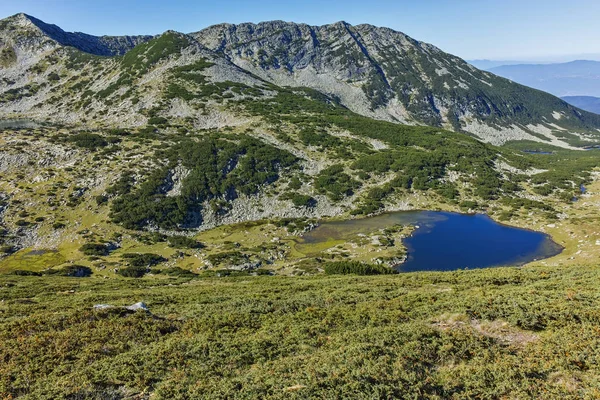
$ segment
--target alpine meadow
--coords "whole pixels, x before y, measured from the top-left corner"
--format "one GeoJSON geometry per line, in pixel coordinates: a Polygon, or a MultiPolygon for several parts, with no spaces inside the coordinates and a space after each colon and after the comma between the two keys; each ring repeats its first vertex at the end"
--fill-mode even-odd
{"type": "Polygon", "coordinates": [[[170,30],[158,35],[100,36],[69,32],[22,12],[0,20],[0,399],[600,399],[600,115],[576,107],[558,97],[480,69],[436,47],[389,28],[344,22],[316,25],[279,21],[213,25],[191,34],[170,30]]]}

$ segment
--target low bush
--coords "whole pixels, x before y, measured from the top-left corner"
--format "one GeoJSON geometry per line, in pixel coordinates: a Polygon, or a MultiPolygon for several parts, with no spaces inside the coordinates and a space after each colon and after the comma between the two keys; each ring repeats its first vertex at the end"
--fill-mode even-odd
{"type": "Polygon", "coordinates": [[[65,140],[74,144],[79,147],[94,150],[100,147],[106,147],[109,143],[101,136],[96,134],[88,133],[81,133],[70,136],[65,140]]]}
{"type": "Polygon", "coordinates": [[[150,253],[142,253],[144,254],[136,253],[126,253],[121,256],[125,261],[126,259],[130,266],[137,267],[148,267],[156,265],[161,263],[167,261],[167,259],[159,255],[150,253]]]}
{"type": "Polygon", "coordinates": [[[203,244],[196,240],[185,236],[170,236],[167,240],[170,247],[177,248],[183,248],[198,249],[204,247],[203,244]]]}
{"type": "Polygon", "coordinates": [[[37,272],[26,270],[14,270],[12,273],[12,275],[21,276],[41,276],[43,275],[39,272],[37,272]]]}
{"type": "Polygon", "coordinates": [[[105,256],[109,254],[109,249],[107,245],[96,243],[89,243],[82,245],[79,249],[84,255],[93,256],[105,256]]]}
{"type": "Polygon", "coordinates": [[[325,263],[324,269],[326,274],[332,275],[335,274],[342,274],[371,275],[394,274],[398,273],[398,272],[386,266],[369,264],[356,261],[340,261],[338,262],[331,262],[325,263]]]}
{"type": "Polygon", "coordinates": [[[149,268],[136,266],[130,266],[128,267],[119,269],[115,272],[119,275],[130,278],[139,278],[143,277],[146,273],[150,272],[149,268]]]}
{"type": "Polygon", "coordinates": [[[89,267],[78,265],[69,265],[62,268],[56,269],[49,269],[43,272],[44,275],[53,275],[69,277],[88,277],[92,275],[92,271],[89,267]]]}
{"type": "Polygon", "coordinates": [[[317,203],[315,199],[309,195],[305,195],[294,193],[286,193],[281,196],[281,200],[291,200],[295,207],[314,207],[317,203]]]}
{"type": "Polygon", "coordinates": [[[177,277],[195,277],[199,275],[191,271],[177,267],[172,267],[174,268],[169,268],[161,270],[160,273],[165,275],[177,277]]]}

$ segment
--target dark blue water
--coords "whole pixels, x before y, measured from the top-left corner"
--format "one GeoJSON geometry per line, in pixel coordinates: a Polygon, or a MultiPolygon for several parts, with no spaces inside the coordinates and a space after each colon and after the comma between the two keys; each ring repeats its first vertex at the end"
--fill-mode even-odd
{"type": "Polygon", "coordinates": [[[480,268],[511,265],[521,265],[536,260],[556,255],[562,251],[562,247],[555,243],[545,234],[533,231],[511,227],[496,223],[486,215],[468,215],[449,213],[435,213],[423,212],[426,222],[409,237],[404,242],[408,250],[408,260],[397,269],[404,272],[434,270],[446,271],[467,268],[480,268]]]}
{"type": "Polygon", "coordinates": [[[408,260],[396,268],[400,271],[447,271],[468,268],[481,268],[510,265],[514,266],[557,255],[562,251],[562,247],[552,241],[548,235],[533,231],[506,226],[495,222],[485,215],[472,215],[444,212],[422,211],[407,211],[390,213],[363,219],[326,222],[314,230],[303,235],[303,243],[323,243],[333,240],[346,240],[360,233],[368,234],[397,224],[418,226],[412,235],[403,241],[408,250],[408,260]]]}

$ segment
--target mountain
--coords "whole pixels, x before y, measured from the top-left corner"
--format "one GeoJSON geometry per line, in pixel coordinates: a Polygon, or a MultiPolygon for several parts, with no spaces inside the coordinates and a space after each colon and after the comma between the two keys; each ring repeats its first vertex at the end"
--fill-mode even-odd
{"type": "Polygon", "coordinates": [[[570,96],[591,96],[600,97],[600,61],[579,60],[566,63],[550,64],[529,64],[500,66],[489,69],[490,72],[530,87],[545,91],[559,97],[570,96]]]}
{"type": "Polygon", "coordinates": [[[474,66],[479,69],[484,70],[490,70],[491,68],[509,65],[528,64],[524,61],[506,60],[499,60],[477,59],[473,60],[467,60],[468,63],[474,66]]]}
{"type": "Polygon", "coordinates": [[[588,96],[566,96],[561,98],[572,105],[579,108],[593,113],[600,114],[600,98],[596,97],[588,96]]]}
{"type": "Polygon", "coordinates": [[[48,24],[34,17],[24,14],[18,14],[0,22],[0,29],[6,35],[12,36],[17,45],[21,43],[38,39],[38,45],[51,45],[51,41],[64,46],[70,46],[84,52],[100,56],[111,56],[122,55],[137,45],[150,40],[153,36],[106,36],[98,37],[79,32],[73,33],[65,32],[59,26],[48,24]]]}
{"type": "Polygon", "coordinates": [[[367,117],[413,125],[429,125],[472,134],[490,143],[501,144],[511,140],[530,140],[548,142],[567,147],[592,138],[600,127],[600,117],[577,109],[557,98],[516,84],[474,67],[459,58],[393,30],[366,25],[352,26],[344,22],[319,27],[276,21],[254,24],[221,24],[187,35],[171,31],[156,37],[95,37],[79,33],[71,34],[22,13],[0,22],[0,100],[0,118],[32,118],[38,120],[92,126],[135,127],[146,125],[153,116],[190,122],[196,127],[214,127],[235,123],[237,111],[224,106],[244,96],[239,91],[245,91],[247,98],[268,98],[285,86],[311,88],[323,94],[328,100],[367,117]]]}
{"type": "MultiPolygon", "coordinates": [[[[172,31],[150,38],[126,51],[128,40],[116,39],[97,54],[83,51],[94,39],[52,33],[26,15],[17,15],[0,23],[2,65],[0,79],[0,274],[85,276],[90,274],[123,280],[152,274],[167,283],[170,276],[191,277],[191,271],[221,276],[244,274],[316,275],[330,262],[371,263],[377,272],[388,272],[408,257],[402,240],[414,230],[409,226],[389,226],[345,240],[331,239],[302,248],[302,235],[327,219],[343,220],[402,210],[438,210],[481,213],[521,226],[545,229],[569,219],[573,198],[581,196],[581,184],[589,188],[599,163],[597,152],[570,149],[598,144],[597,116],[578,109],[561,100],[479,70],[438,49],[388,29],[340,23],[321,27],[275,22],[253,25],[221,25],[188,35],[172,31]],[[123,55],[102,56],[107,48],[119,53],[116,43],[125,43],[123,55]],[[449,112],[457,117],[447,122],[449,112]]],[[[577,219],[560,230],[576,230],[577,219]]],[[[20,389],[8,395],[28,393],[20,389]]]]}
{"type": "Polygon", "coordinates": [[[475,68],[459,58],[446,53],[432,45],[420,42],[394,30],[366,25],[352,26],[344,22],[318,27],[279,21],[257,24],[217,25],[191,35],[208,48],[221,53],[238,66],[279,85],[307,86],[340,99],[341,103],[360,114],[376,118],[413,124],[426,124],[471,132],[481,138],[495,143],[544,135],[556,128],[552,124],[569,129],[596,130],[598,117],[584,114],[556,98],[524,87],[475,68]]]}

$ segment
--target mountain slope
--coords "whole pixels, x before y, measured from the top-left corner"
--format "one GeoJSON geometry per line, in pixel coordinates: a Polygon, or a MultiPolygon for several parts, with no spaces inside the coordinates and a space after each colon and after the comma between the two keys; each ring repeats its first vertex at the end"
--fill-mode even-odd
{"type": "Polygon", "coordinates": [[[48,38],[63,46],[70,46],[87,53],[102,56],[107,56],[122,55],[137,45],[149,40],[153,37],[148,35],[140,36],[105,36],[99,37],[78,32],[74,33],[66,32],[59,27],[55,25],[48,24],[34,17],[21,13],[3,20],[0,26],[2,30],[13,28],[13,31],[18,35],[25,33],[29,37],[35,37],[35,36],[48,38]]]}
{"type": "Polygon", "coordinates": [[[596,97],[588,96],[566,96],[561,98],[570,104],[574,105],[574,106],[592,113],[600,114],[600,98],[596,97]]]}
{"type": "Polygon", "coordinates": [[[70,34],[22,13],[0,21],[0,117],[33,119],[90,126],[134,127],[146,125],[155,116],[197,128],[234,125],[248,117],[236,104],[244,99],[261,98],[266,101],[287,86],[311,88],[324,94],[328,99],[364,116],[400,123],[435,126],[470,133],[487,142],[501,144],[513,140],[531,140],[566,147],[585,145],[597,140],[600,117],[577,109],[557,98],[516,84],[475,68],[458,58],[393,30],[366,25],[352,26],[344,22],[319,27],[276,21],[258,24],[218,25],[190,35],[168,32],[151,39],[147,37],[98,38],[82,34],[70,34]]]}
{"type": "Polygon", "coordinates": [[[599,127],[600,121],[596,116],[581,112],[557,98],[513,83],[489,73],[476,69],[459,58],[443,52],[434,46],[417,41],[399,32],[369,25],[352,26],[344,22],[319,27],[278,21],[257,24],[217,25],[191,35],[210,49],[224,54],[237,65],[265,79],[280,85],[307,86],[339,98],[342,103],[354,111],[367,116],[406,123],[425,124],[472,132],[483,139],[497,143],[512,139],[519,139],[548,134],[557,125],[565,129],[593,130],[599,127]]]}
{"type": "Polygon", "coordinates": [[[496,67],[489,69],[490,72],[530,87],[545,91],[559,97],[570,96],[591,96],[600,97],[600,62],[596,61],[578,60],[566,63],[550,64],[532,64],[508,65],[496,67]]]}
{"type": "MultiPolygon", "coordinates": [[[[435,209],[485,211],[504,220],[531,213],[542,220],[553,219],[591,177],[590,171],[599,164],[595,152],[548,149],[547,143],[587,145],[595,136],[576,135],[557,124],[593,123],[595,117],[541,92],[535,103],[529,100],[536,92],[489,74],[489,78],[520,94],[513,98],[476,78],[484,75],[432,46],[421,44],[394,31],[366,26],[352,27],[344,23],[318,28],[297,25],[297,31],[288,32],[291,25],[278,22],[248,27],[250,38],[260,35],[253,28],[265,27],[254,54],[247,37],[237,45],[249,57],[248,65],[243,65],[228,37],[167,32],[134,47],[121,56],[98,56],[55,41],[24,16],[18,16],[0,23],[3,63],[0,73],[0,118],[27,118],[49,123],[22,129],[0,128],[0,259],[0,268],[18,269],[27,248],[54,249],[44,257],[44,265],[70,262],[102,268],[121,263],[119,248],[151,253],[170,237],[248,221],[272,221],[262,236],[270,246],[219,244],[199,253],[183,255],[172,261],[185,268],[217,267],[225,262],[240,268],[254,267],[260,263],[290,262],[288,241],[271,239],[297,236],[320,218],[363,216],[388,210],[435,209]],[[399,123],[387,112],[405,103],[406,118],[415,124],[433,117],[432,124],[446,125],[438,112],[454,96],[464,96],[465,105],[499,99],[501,106],[476,109],[454,120],[457,130],[479,121],[478,135],[495,144],[514,138],[529,138],[538,142],[510,143],[516,149],[558,152],[556,157],[534,157],[517,150],[496,147],[461,132],[452,132],[437,126],[412,126],[399,123]],[[546,135],[536,134],[528,125],[545,123],[541,107],[550,104],[565,108],[549,117],[546,135]],[[519,124],[519,136],[508,134],[502,123],[519,124]],[[312,76],[330,84],[329,91],[303,78],[312,76]],[[287,44],[288,54],[269,53],[280,47],[277,37],[287,44]],[[468,87],[446,91],[438,88],[451,83],[468,87]],[[356,104],[364,104],[363,114],[380,117],[376,120],[356,112],[356,104]],[[429,95],[436,110],[420,100],[429,95]],[[405,85],[407,90],[395,92],[397,85],[405,85]],[[481,84],[488,89],[470,93],[481,84]]],[[[393,246],[387,246],[376,262],[394,263],[405,254],[393,246]]],[[[211,29],[231,31],[235,39],[243,30],[221,25],[211,29]]],[[[179,257],[170,251],[165,257],[179,257]]]]}
{"type": "MultiPolygon", "coordinates": [[[[175,32],[168,32],[137,45],[121,56],[108,57],[90,53],[56,41],[32,23],[29,17],[18,15],[0,23],[0,51],[2,66],[0,70],[0,118],[31,118],[36,120],[93,126],[133,127],[146,125],[151,118],[160,112],[165,117],[194,120],[188,125],[206,127],[235,123],[227,111],[220,108],[218,97],[232,86],[260,84],[264,83],[198,43],[191,37],[175,32]],[[190,92],[194,87],[202,87],[203,95],[190,92]]],[[[120,39],[110,45],[115,49],[119,43],[127,47],[129,41],[120,39]]],[[[85,50],[89,42],[76,45],[85,50]]],[[[67,35],[70,44],[75,38],[67,35]]]]}

